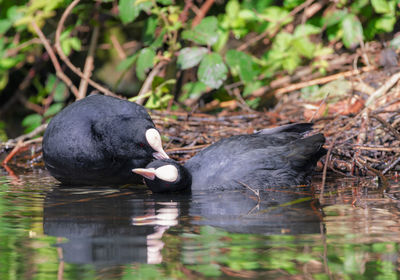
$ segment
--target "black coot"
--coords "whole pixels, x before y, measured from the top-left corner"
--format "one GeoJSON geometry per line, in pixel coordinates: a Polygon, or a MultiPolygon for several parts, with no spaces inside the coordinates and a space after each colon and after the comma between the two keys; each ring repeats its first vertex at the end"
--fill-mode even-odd
{"type": "Polygon", "coordinates": [[[140,168],[132,171],[145,177],[145,181],[149,188],[154,192],[174,191],[186,189],[191,185],[191,190],[236,189],[248,187],[255,189],[262,189],[267,187],[290,186],[308,184],[318,159],[327,152],[322,146],[326,140],[322,134],[317,134],[310,136],[303,135],[312,129],[312,123],[299,123],[286,125],[270,129],[266,129],[250,135],[239,135],[221,140],[206,148],[189,160],[182,166],[171,160],[159,160],[152,162],[144,169],[140,168]]]}
{"type": "Polygon", "coordinates": [[[53,118],[45,131],[43,141],[43,154],[46,167],[54,177],[65,184],[82,185],[102,185],[136,183],[142,180],[140,176],[131,172],[132,168],[145,167],[153,158],[161,159],[168,158],[162,147],[161,138],[146,110],[138,104],[112,97],[100,95],[91,95],[68,106],[53,118]]]}

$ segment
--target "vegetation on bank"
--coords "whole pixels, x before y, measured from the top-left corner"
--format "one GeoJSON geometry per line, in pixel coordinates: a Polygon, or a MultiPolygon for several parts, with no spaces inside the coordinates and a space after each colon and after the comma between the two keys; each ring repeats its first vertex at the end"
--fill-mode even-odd
{"type": "Polygon", "coordinates": [[[400,47],[400,36],[394,36],[398,24],[400,0],[315,1],[311,0],[258,1],[252,0],[207,1],[139,0],[99,0],[95,1],[45,0],[0,0],[0,99],[2,104],[0,114],[9,115],[17,102],[24,105],[22,124],[26,131],[31,131],[48,120],[69,102],[96,91],[107,94],[124,96],[142,104],[151,109],[192,109],[205,104],[214,109],[213,104],[218,103],[220,108],[234,104],[246,110],[257,109],[271,105],[271,91],[277,88],[273,83],[285,76],[295,76],[296,71],[306,68],[315,78],[335,71],[329,67],[338,54],[360,52],[360,58],[352,64],[362,66],[371,63],[363,55],[369,41],[381,42],[386,47],[395,50],[400,47]]]}

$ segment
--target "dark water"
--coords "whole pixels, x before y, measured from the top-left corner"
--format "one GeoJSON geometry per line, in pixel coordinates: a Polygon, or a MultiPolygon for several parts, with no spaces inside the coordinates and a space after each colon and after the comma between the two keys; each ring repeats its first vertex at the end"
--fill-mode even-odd
{"type": "Polygon", "coordinates": [[[234,278],[251,279],[397,279],[399,275],[400,214],[396,183],[392,184],[389,194],[383,194],[372,180],[356,181],[339,179],[333,180],[327,187],[322,206],[312,194],[310,188],[267,190],[257,194],[249,190],[173,195],[154,195],[143,186],[119,189],[109,188],[60,188],[56,181],[39,169],[30,174],[22,175],[17,178],[4,175],[0,177],[0,279],[206,279],[230,279],[234,278]]]}

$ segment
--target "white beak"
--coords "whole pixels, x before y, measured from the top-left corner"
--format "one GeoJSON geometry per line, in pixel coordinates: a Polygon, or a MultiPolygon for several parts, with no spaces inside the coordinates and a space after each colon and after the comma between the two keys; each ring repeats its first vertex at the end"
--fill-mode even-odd
{"type": "Polygon", "coordinates": [[[165,152],[162,147],[162,143],[160,134],[159,133],[156,129],[152,128],[147,130],[145,136],[148,143],[148,144],[157,152],[153,153],[153,157],[157,159],[169,159],[169,157],[165,152]]]}

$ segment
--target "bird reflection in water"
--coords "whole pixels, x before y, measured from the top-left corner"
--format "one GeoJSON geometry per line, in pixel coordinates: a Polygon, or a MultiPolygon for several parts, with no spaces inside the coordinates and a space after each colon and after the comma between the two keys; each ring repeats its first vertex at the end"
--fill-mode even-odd
{"type": "Polygon", "coordinates": [[[135,262],[142,263],[159,263],[163,260],[160,250],[165,246],[161,239],[165,231],[170,227],[178,224],[179,208],[179,203],[172,201],[170,197],[166,201],[153,199],[147,190],[134,191],[109,189],[105,188],[78,189],[55,188],[46,195],[44,206],[44,232],[48,235],[67,238],[67,242],[56,244],[62,249],[63,261],[70,263],[103,265],[102,266],[131,263],[135,262]]]}
{"type": "MultiPolygon", "coordinates": [[[[198,227],[209,226],[236,233],[269,235],[284,234],[296,235],[322,233],[321,222],[323,214],[308,187],[302,188],[279,188],[264,190],[256,194],[248,189],[216,192],[203,192],[159,194],[153,194],[146,189],[123,190],[96,187],[91,189],[75,189],[55,188],[47,194],[44,206],[44,232],[48,235],[67,238],[67,242],[56,244],[63,252],[63,261],[72,263],[101,265],[103,267],[120,264],[137,263],[157,264],[163,261],[161,250],[166,246],[162,240],[166,232],[173,227],[180,227],[179,231],[188,232],[197,232],[198,227]]],[[[193,240],[182,238],[182,251],[184,262],[192,263],[186,257],[198,254],[201,251],[188,249],[193,240]]],[[[208,244],[203,244],[205,249],[208,244]]]]}
{"type": "Polygon", "coordinates": [[[147,236],[147,246],[148,250],[147,255],[147,264],[157,264],[162,262],[162,257],[161,253],[160,253],[164,246],[164,243],[161,239],[165,231],[171,227],[178,225],[178,221],[179,213],[178,206],[179,206],[177,202],[155,202],[160,208],[156,207],[152,209],[156,211],[152,215],[138,216],[132,218],[132,225],[137,226],[154,226],[155,232],[147,236]]]}

